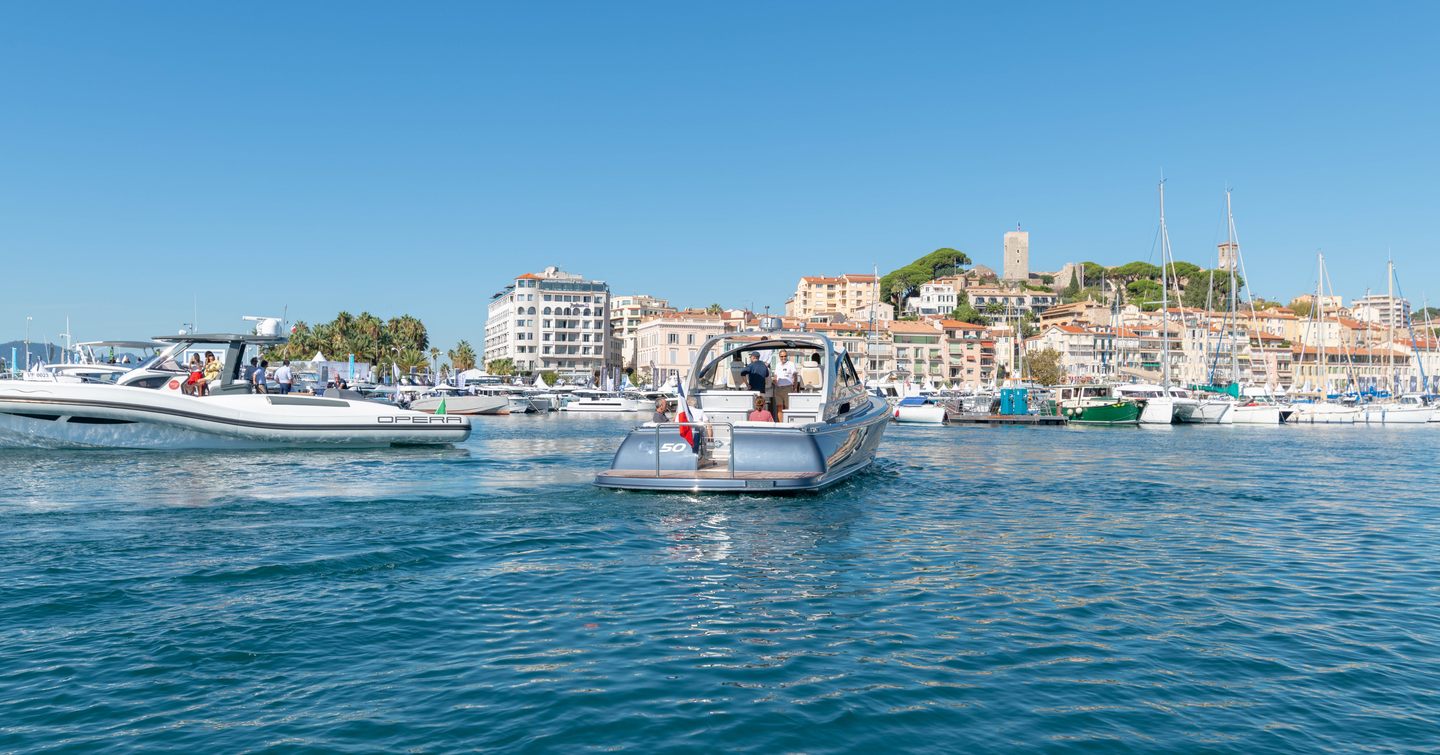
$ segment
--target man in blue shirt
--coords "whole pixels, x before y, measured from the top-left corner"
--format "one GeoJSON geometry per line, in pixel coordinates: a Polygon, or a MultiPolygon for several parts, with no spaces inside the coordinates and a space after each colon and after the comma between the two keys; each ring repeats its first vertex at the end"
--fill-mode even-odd
{"type": "Polygon", "coordinates": [[[751,351],[749,355],[751,360],[741,372],[747,378],[750,390],[765,393],[770,373],[768,366],[764,362],[760,361],[758,352],[751,351]]]}

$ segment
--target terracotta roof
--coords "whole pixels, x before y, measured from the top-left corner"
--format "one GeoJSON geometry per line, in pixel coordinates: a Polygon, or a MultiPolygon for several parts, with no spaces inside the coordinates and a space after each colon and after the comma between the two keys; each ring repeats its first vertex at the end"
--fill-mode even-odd
{"type": "Polygon", "coordinates": [[[949,329],[972,330],[988,330],[987,326],[979,325],[955,320],[943,319],[939,321],[942,326],[949,329]]]}
{"type": "Polygon", "coordinates": [[[542,276],[532,273],[526,273],[516,277],[518,279],[543,279],[542,276]]]}
{"type": "Polygon", "coordinates": [[[801,281],[813,283],[837,283],[842,282],[842,279],[837,277],[809,276],[802,276],[801,281]]]}
{"type": "Polygon", "coordinates": [[[876,280],[876,276],[872,274],[844,274],[842,277],[849,280],[866,282],[876,280]]]}
{"type": "Polygon", "coordinates": [[[897,320],[888,322],[886,329],[893,333],[897,332],[902,333],[934,335],[939,335],[940,331],[932,324],[928,322],[905,321],[897,320]]]}

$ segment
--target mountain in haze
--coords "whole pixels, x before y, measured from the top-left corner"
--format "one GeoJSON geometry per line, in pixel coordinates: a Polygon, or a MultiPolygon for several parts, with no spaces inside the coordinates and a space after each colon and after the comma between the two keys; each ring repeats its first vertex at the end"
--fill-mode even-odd
{"type": "MultiPolygon", "coordinates": [[[[33,360],[38,359],[50,363],[56,362],[64,350],[61,346],[48,343],[30,342],[30,352],[33,360]]],[[[22,340],[0,343],[0,361],[9,369],[13,349],[15,361],[24,366],[25,342],[22,340]]]]}

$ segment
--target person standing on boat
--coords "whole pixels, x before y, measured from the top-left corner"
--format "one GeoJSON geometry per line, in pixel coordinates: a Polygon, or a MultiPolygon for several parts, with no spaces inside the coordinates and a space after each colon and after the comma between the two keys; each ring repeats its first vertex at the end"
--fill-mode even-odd
{"type": "Polygon", "coordinates": [[[293,374],[289,365],[289,360],[284,360],[281,367],[276,370],[274,376],[275,382],[279,385],[279,394],[290,394],[293,384],[293,374]]]}
{"type": "Polygon", "coordinates": [[[777,423],[782,422],[789,395],[794,390],[796,381],[799,375],[799,366],[789,358],[788,350],[779,350],[778,355],[778,361],[775,372],[774,412],[777,423]]]}
{"type": "Polygon", "coordinates": [[[749,355],[750,359],[749,363],[741,370],[741,374],[747,379],[749,389],[763,394],[767,388],[770,376],[769,366],[760,360],[758,352],[751,351],[749,355]]]}
{"type": "Polygon", "coordinates": [[[268,360],[262,360],[252,375],[251,383],[253,392],[259,394],[264,394],[268,393],[267,382],[267,376],[268,360]]]}
{"type": "Polygon", "coordinates": [[[243,377],[246,384],[248,392],[255,393],[254,380],[254,371],[258,369],[259,357],[252,357],[249,364],[244,367],[243,372],[243,377]]]}
{"type": "Polygon", "coordinates": [[[668,402],[664,397],[656,399],[655,409],[651,421],[655,423],[663,423],[671,421],[668,415],[668,402]]]}

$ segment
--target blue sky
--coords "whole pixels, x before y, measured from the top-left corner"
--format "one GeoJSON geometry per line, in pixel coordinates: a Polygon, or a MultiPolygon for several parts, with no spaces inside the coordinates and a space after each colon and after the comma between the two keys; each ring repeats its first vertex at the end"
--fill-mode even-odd
{"type": "Polygon", "coordinates": [[[289,312],[292,319],[325,320],[341,309],[421,316],[440,345],[481,340],[487,298],[511,276],[551,264],[609,281],[616,293],[650,292],[684,305],[782,305],[799,275],[893,268],[942,245],[998,266],[1002,233],[1019,223],[1032,233],[1032,268],[1053,269],[1068,261],[1154,259],[1155,183],[1163,170],[1176,256],[1208,263],[1224,234],[1223,187],[1234,186],[1238,229],[1256,293],[1282,299],[1314,288],[1314,252],[1324,248],[1336,285],[1347,298],[1384,285],[1384,256],[1393,251],[1407,295],[1440,297],[1440,230],[1437,213],[1440,58],[1432,48],[1440,4],[1180,4],[738,3],[15,3],[0,5],[0,342],[22,335],[27,314],[41,336],[60,332],[68,313],[79,338],[139,337],[173,330],[189,319],[196,295],[203,329],[239,328],[241,315],[289,312]]]}

